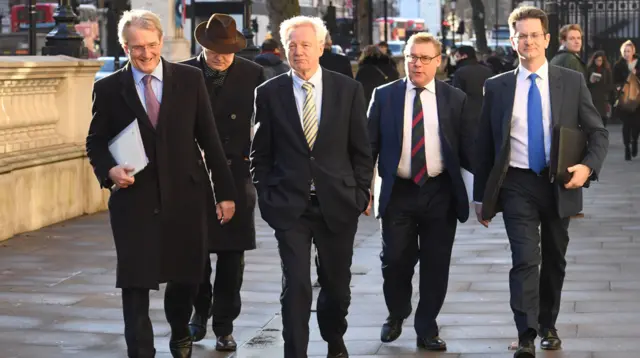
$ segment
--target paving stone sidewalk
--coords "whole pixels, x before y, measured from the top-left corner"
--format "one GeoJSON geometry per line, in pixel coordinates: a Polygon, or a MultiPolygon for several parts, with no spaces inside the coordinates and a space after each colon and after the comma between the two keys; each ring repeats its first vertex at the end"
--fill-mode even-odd
{"type": "MultiPolygon", "coordinates": [[[[76,219],[22,235],[0,243],[0,358],[125,357],[120,291],[115,289],[115,255],[106,213],[76,219]]],[[[640,195],[640,159],[624,163],[618,126],[612,126],[610,153],[600,182],[594,184],[585,197],[585,218],[572,221],[567,274],[558,328],[564,343],[564,351],[538,355],[544,357],[599,358],[640,357],[640,195]]],[[[448,344],[448,354],[417,352],[411,316],[399,341],[386,345],[379,341],[380,326],[386,317],[379,260],[380,244],[378,225],[375,220],[363,217],[357,234],[353,268],[352,301],[349,317],[349,328],[345,338],[352,357],[471,357],[500,358],[513,356],[507,348],[516,335],[509,306],[508,285],[510,254],[502,220],[497,217],[487,230],[472,220],[459,227],[453,254],[449,292],[439,320],[441,336],[448,344]]],[[[272,232],[263,221],[258,220],[259,249],[247,253],[245,277],[242,294],[243,306],[234,334],[241,346],[236,354],[215,353],[215,340],[211,333],[195,346],[194,357],[236,357],[283,358],[279,299],[281,280],[280,262],[272,232]]],[[[168,358],[169,328],[165,320],[162,304],[163,291],[152,294],[151,313],[159,358],[168,358]]],[[[326,346],[319,334],[316,319],[312,316],[309,356],[326,357],[326,346]]]]}

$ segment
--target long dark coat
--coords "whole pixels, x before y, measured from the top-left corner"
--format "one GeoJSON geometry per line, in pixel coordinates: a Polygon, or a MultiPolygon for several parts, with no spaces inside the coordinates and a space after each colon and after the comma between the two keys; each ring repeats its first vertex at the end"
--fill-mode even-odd
{"type": "Polygon", "coordinates": [[[587,84],[591,94],[593,103],[596,108],[602,117],[606,117],[607,113],[607,107],[615,90],[615,86],[613,82],[612,73],[610,69],[603,67],[598,68],[595,65],[588,68],[587,84]],[[593,72],[602,74],[602,78],[598,82],[592,83],[590,82],[591,75],[593,72]]]}
{"type": "MultiPolygon", "coordinates": [[[[254,211],[256,203],[256,192],[251,180],[248,157],[251,140],[251,126],[254,108],[254,94],[255,88],[265,81],[263,68],[254,62],[235,56],[234,61],[230,67],[221,88],[215,90],[211,81],[205,80],[215,119],[226,157],[228,166],[231,170],[237,191],[236,212],[231,221],[222,226],[216,218],[215,213],[215,204],[212,194],[208,196],[209,203],[207,207],[213,212],[209,215],[209,240],[208,247],[211,252],[252,250],[256,248],[254,217],[254,211]]],[[[203,71],[203,54],[183,62],[183,63],[197,68],[203,71]]]]}
{"type": "Polygon", "coordinates": [[[207,166],[212,169],[218,200],[235,200],[236,192],[231,174],[228,168],[213,117],[204,82],[200,71],[188,66],[163,61],[163,89],[157,128],[153,127],[137,94],[130,65],[96,82],[93,93],[93,115],[86,144],[89,160],[102,187],[108,188],[113,185],[107,173],[116,164],[108,149],[108,142],[134,120],[138,119],[145,151],[150,163],[144,170],[135,175],[135,183],[130,187],[113,192],[109,200],[110,219],[117,253],[117,287],[158,289],[160,283],[171,282],[197,284],[202,281],[206,255],[207,214],[206,198],[210,185],[196,140],[205,152],[207,166]]]}

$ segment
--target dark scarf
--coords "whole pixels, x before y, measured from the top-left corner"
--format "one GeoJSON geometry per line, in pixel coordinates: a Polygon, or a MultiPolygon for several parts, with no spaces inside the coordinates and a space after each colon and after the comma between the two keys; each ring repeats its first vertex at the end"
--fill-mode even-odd
{"type": "Polygon", "coordinates": [[[215,70],[209,67],[206,62],[203,55],[201,59],[203,69],[204,69],[205,78],[213,83],[215,87],[222,87],[227,74],[231,66],[224,71],[215,70]]]}

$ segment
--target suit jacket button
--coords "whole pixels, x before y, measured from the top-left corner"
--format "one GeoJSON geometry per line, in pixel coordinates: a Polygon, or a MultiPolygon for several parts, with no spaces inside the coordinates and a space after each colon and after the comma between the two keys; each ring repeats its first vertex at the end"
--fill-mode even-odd
{"type": "Polygon", "coordinates": [[[230,117],[232,119],[236,119],[236,114],[231,114],[230,117]]]}
{"type": "Polygon", "coordinates": [[[311,156],[313,157],[310,157],[310,160],[313,161],[315,160],[315,157],[311,156]]]}
{"type": "Polygon", "coordinates": [[[160,213],[160,209],[156,208],[156,210],[155,208],[153,212],[156,216],[157,215],[160,213]]]}
{"type": "Polygon", "coordinates": [[[232,164],[232,160],[230,158],[228,161],[227,159],[227,164],[230,165],[232,164]]]}

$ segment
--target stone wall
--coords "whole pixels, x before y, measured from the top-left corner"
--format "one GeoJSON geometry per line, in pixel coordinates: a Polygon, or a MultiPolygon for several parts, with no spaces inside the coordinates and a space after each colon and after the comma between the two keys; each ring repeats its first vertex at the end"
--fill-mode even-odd
{"type": "Polygon", "coordinates": [[[106,209],[107,191],[101,191],[85,155],[85,140],[91,118],[91,93],[95,74],[102,64],[98,61],[76,59],[64,56],[27,56],[21,57],[0,57],[0,241],[19,233],[25,232],[81,215],[106,209]]]}

